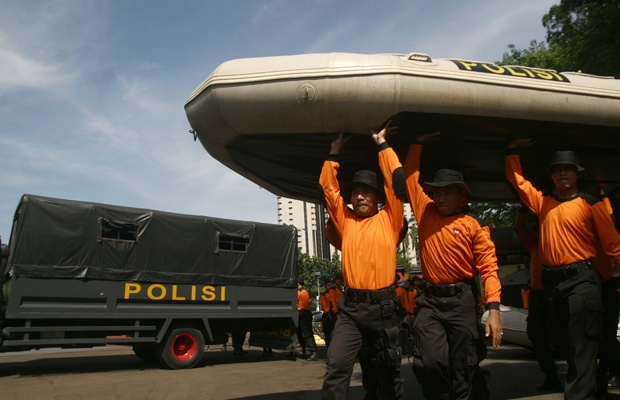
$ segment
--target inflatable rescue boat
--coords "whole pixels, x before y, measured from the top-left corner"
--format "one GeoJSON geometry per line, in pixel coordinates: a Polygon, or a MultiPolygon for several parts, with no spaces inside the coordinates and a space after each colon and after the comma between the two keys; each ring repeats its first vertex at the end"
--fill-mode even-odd
{"type": "Polygon", "coordinates": [[[521,66],[500,66],[493,63],[455,59],[433,59],[425,54],[365,54],[331,53],[240,59],[225,62],[215,69],[189,96],[185,108],[192,130],[209,154],[231,169],[277,195],[315,202],[322,201],[318,177],[333,135],[341,130],[355,134],[342,152],[339,178],[346,183],[358,169],[378,169],[376,149],[370,137],[370,129],[378,130],[389,120],[401,129],[387,139],[403,162],[409,145],[417,134],[442,131],[441,140],[426,144],[422,156],[421,181],[431,180],[437,168],[450,168],[462,171],[476,201],[515,200],[514,195],[504,177],[504,155],[508,140],[519,137],[534,137],[538,142],[523,155],[524,174],[541,189],[550,182],[545,174],[551,154],[558,149],[576,150],[587,170],[581,185],[592,190],[620,183],[620,81],[609,77],[593,76],[576,72],[559,72],[521,66]]]}

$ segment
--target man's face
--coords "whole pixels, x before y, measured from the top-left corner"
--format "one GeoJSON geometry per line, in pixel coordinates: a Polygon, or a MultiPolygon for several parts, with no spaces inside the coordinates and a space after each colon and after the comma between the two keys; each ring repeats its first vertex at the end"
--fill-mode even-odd
{"type": "Polygon", "coordinates": [[[326,291],[327,291],[331,290],[333,286],[331,282],[327,282],[325,285],[326,291]]]}
{"type": "Polygon", "coordinates": [[[437,206],[439,214],[445,216],[456,214],[467,204],[467,197],[463,191],[458,186],[445,186],[447,187],[435,189],[433,193],[433,199],[437,206]]]}
{"type": "Polygon", "coordinates": [[[571,164],[558,164],[551,167],[551,177],[557,189],[563,190],[570,189],[576,186],[579,176],[579,174],[575,166],[571,164]]]}
{"type": "Polygon", "coordinates": [[[375,190],[366,186],[353,187],[351,194],[351,203],[355,213],[358,217],[365,218],[375,215],[378,211],[378,206],[379,196],[375,190]]]}

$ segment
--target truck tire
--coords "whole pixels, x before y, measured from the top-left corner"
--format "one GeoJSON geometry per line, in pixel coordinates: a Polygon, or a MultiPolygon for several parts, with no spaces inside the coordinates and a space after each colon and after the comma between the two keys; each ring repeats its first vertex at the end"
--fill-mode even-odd
{"type": "Polygon", "coordinates": [[[172,369],[185,369],[192,368],[201,360],[204,353],[204,338],[201,331],[191,326],[178,326],[171,330],[162,343],[158,344],[156,353],[159,361],[165,366],[172,369]]]}
{"type": "Polygon", "coordinates": [[[156,363],[159,361],[156,354],[156,349],[154,344],[149,343],[147,344],[138,344],[133,346],[133,350],[136,356],[142,360],[148,363],[156,363]]]}

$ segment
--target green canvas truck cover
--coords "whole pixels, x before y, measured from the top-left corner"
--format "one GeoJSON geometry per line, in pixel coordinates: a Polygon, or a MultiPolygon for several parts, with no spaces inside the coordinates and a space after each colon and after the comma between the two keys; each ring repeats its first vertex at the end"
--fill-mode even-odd
{"type": "Polygon", "coordinates": [[[269,224],[190,215],[28,195],[24,195],[16,210],[9,247],[10,252],[6,270],[17,278],[21,276],[55,278],[67,278],[196,284],[290,287],[297,287],[297,232],[293,226],[269,224]]]}

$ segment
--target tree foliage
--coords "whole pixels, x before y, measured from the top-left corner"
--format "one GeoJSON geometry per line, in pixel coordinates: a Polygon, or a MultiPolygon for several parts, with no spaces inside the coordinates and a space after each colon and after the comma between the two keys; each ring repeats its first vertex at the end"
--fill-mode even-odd
{"type": "Polygon", "coordinates": [[[529,49],[518,49],[512,44],[508,45],[509,51],[505,53],[500,64],[516,64],[534,67],[554,69],[560,71],[580,71],[586,73],[598,75],[620,77],[620,32],[620,0],[562,0],[559,4],[551,7],[548,14],[543,15],[542,22],[547,32],[546,43],[531,42],[529,49]]]}
{"type": "Polygon", "coordinates": [[[317,293],[317,277],[320,284],[320,289],[323,290],[325,281],[329,280],[333,281],[341,272],[341,264],[338,257],[335,253],[331,260],[314,256],[311,256],[298,250],[298,259],[299,279],[304,281],[306,288],[312,297],[316,297],[317,293]],[[320,276],[315,274],[320,271],[320,276]]]}
{"type": "Polygon", "coordinates": [[[559,5],[551,6],[549,13],[544,16],[542,22],[547,31],[547,41],[550,47],[561,53],[564,70],[582,71],[589,74],[620,76],[620,0],[562,0],[559,5]]]}
{"type": "Polygon", "coordinates": [[[491,228],[500,227],[513,226],[517,213],[521,205],[518,203],[486,203],[481,202],[469,204],[473,213],[491,228]]]}
{"type": "Polygon", "coordinates": [[[504,52],[503,59],[497,64],[504,65],[521,65],[547,69],[561,70],[558,63],[558,55],[548,48],[544,42],[537,42],[536,40],[532,40],[528,49],[519,49],[513,44],[508,44],[509,52],[504,52]]]}

